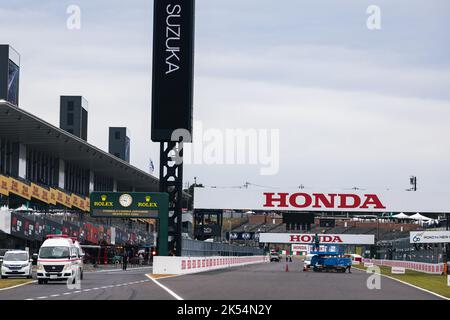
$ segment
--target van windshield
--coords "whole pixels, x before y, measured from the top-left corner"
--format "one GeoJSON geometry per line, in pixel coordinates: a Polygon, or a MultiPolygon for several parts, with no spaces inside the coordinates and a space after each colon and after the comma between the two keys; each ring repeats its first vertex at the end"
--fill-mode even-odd
{"type": "Polygon", "coordinates": [[[39,258],[48,259],[53,259],[70,258],[69,253],[69,247],[56,246],[54,247],[41,247],[39,254],[39,258]]]}
{"type": "Polygon", "coordinates": [[[28,257],[26,253],[14,253],[8,252],[10,253],[6,253],[4,257],[4,261],[27,261],[28,259],[28,257]]]}

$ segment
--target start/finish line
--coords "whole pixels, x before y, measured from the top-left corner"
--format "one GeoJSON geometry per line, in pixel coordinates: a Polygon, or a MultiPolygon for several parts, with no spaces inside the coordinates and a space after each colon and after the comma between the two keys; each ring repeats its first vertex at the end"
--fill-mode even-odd
{"type": "Polygon", "coordinates": [[[450,212],[450,193],[442,192],[431,193],[416,191],[405,191],[401,192],[393,191],[353,191],[349,192],[335,191],[305,191],[296,189],[292,190],[236,189],[195,188],[194,209],[212,209],[259,210],[282,211],[328,211],[369,213],[370,212],[399,212],[446,213],[450,212]]]}

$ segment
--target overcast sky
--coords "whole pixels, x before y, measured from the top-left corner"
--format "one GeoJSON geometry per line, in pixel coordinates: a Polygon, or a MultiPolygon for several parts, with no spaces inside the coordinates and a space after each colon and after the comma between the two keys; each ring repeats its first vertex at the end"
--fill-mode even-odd
{"type": "MultiPolygon", "coordinates": [[[[194,119],[203,123],[204,129],[233,129],[244,128],[280,130],[280,169],[277,175],[260,176],[260,165],[186,165],[184,181],[192,183],[195,175],[198,182],[216,186],[237,186],[247,182],[267,186],[292,187],[302,184],[310,188],[353,188],[404,190],[409,187],[409,175],[417,175],[419,190],[450,190],[450,82],[450,1],[391,1],[197,0],[196,33],[194,119]],[[381,30],[369,30],[366,25],[368,5],[378,5],[381,10],[381,30]]],[[[131,132],[131,163],[147,172],[150,157],[158,167],[159,147],[150,141],[152,10],[153,0],[10,1],[0,0],[0,43],[10,43],[21,55],[20,106],[57,126],[59,123],[59,95],[83,95],[89,102],[89,142],[107,151],[108,126],[128,126],[131,132]],[[68,31],[66,8],[73,3],[81,8],[81,30],[68,31]]]]}

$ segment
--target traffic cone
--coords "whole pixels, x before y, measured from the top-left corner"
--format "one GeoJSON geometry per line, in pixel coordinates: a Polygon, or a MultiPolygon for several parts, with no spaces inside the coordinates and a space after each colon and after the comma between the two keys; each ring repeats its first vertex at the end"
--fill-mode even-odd
{"type": "Polygon", "coordinates": [[[288,264],[286,264],[285,271],[285,272],[289,272],[288,264]]]}

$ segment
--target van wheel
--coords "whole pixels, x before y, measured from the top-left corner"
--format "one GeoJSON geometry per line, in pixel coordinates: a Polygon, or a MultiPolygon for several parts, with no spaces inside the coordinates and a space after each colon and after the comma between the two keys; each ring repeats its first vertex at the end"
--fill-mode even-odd
{"type": "Polygon", "coordinates": [[[45,282],[41,279],[38,279],[38,284],[40,285],[44,283],[45,282]]]}
{"type": "Polygon", "coordinates": [[[1,279],[7,279],[7,277],[2,275],[1,274],[1,279]]]}
{"type": "Polygon", "coordinates": [[[83,271],[80,271],[80,280],[83,280],[83,271]]]}

